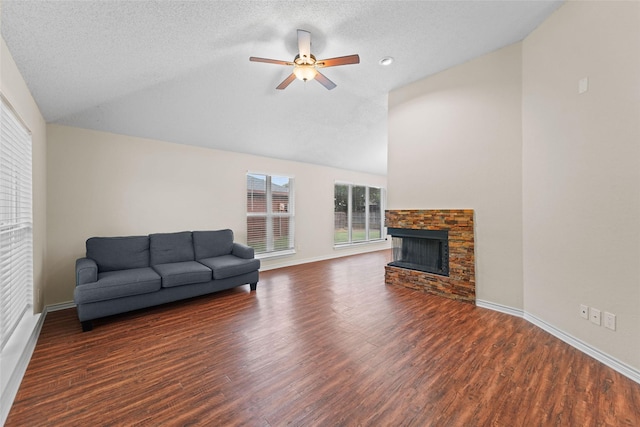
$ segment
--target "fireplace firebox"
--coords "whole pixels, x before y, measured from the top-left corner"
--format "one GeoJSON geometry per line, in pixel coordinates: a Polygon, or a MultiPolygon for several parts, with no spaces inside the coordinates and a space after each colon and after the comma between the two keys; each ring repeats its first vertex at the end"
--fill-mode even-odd
{"type": "Polygon", "coordinates": [[[388,234],[392,236],[393,260],[387,265],[414,270],[445,276],[449,276],[449,253],[448,230],[442,230],[406,229],[398,228],[388,228],[388,234]]]}

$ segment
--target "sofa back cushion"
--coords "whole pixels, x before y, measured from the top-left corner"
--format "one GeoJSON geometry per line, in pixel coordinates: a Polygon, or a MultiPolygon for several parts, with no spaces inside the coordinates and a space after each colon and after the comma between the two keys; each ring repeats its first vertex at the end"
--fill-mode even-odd
{"type": "Polygon", "coordinates": [[[94,260],[97,264],[99,273],[111,271],[123,270],[137,268],[149,267],[150,263],[149,236],[130,236],[128,237],[95,237],[89,238],[86,242],[86,257],[94,260]]]}
{"type": "Polygon", "coordinates": [[[151,265],[190,261],[195,261],[192,233],[188,231],[184,232],[151,234],[149,237],[150,241],[150,261],[151,265]]]}
{"type": "Polygon", "coordinates": [[[193,234],[194,247],[196,260],[209,258],[231,254],[233,247],[233,231],[229,229],[223,229],[225,230],[209,231],[194,231],[193,234]]]}

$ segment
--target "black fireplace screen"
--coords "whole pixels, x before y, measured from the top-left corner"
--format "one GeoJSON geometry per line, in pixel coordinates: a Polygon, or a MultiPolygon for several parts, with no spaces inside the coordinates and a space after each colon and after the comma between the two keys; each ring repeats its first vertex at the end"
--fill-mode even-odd
{"type": "Polygon", "coordinates": [[[448,230],[422,230],[410,229],[388,228],[388,234],[392,236],[393,250],[393,261],[388,265],[404,268],[427,272],[445,276],[449,276],[449,255],[448,230]]]}

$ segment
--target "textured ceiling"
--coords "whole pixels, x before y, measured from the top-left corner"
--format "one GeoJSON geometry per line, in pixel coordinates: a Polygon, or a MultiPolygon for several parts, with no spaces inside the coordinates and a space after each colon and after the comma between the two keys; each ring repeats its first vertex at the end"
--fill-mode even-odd
{"type": "Polygon", "coordinates": [[[560,5],[559,1],[111,1],[48,1],[2,0],[1,32],[46,121],[129,135],[324,165],[378,174],[386,174],[387,128],[387,94],[391,90],[523,39],[560,5]],[[338,86],[330,92],[316,82],[294,81],[284,92],[274,89],[291,71],[286,66],[249,62],[249,55],[291,61],[297,52],[296,32],[298,28],[311,31],[313,54],[320,59],[359,53],[361,64],[327,68],[322,72],[338,86]],[[383,67],[377,63],[384,55],[396,58],[391,66],[383,67]]]}

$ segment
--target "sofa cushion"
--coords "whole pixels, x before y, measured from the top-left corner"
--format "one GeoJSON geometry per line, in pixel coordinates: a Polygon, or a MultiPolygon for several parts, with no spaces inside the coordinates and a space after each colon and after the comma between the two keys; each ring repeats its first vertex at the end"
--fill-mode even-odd
{"type": "Polygon", "coordinates": [[[180,262],[154,265],[153,267],[162,278],[162,287],[169,287],[212,281],[212,270],[200,263],[195,261],[187,261],[185,262],[180,262]]]}
{"type": "Polygon", "coordinates": [[[237,257],[233,255],[225,255],[201,260],[198,261],[210,268],[212,270],[214,279],[222,279],[231,277],[258,270],[260,266],[260,261],[257,259],[245,259],[237,257]]]}
{"type": "Polygon", "coordinates": [[[195,259],[198,260],[231,254],[233,247],[233,231],[229,229],[223,229],[225,230],[207,231],[193,231],[193,240],[195,252],[195,259]]]}
{"type": "Polygon", "coordinates": [[[149,236],[150,242],[150,263],[153,265],[191,261],[195,261],[192,237],[192,232],[165,233],[152,234],[149,236]]]}
{"type": "Polygon", "coordinates": [[[149,236],[130,236],[128,237],[95,237],[89,238],[86,242],[86,257],[92,259],[97,263],[99,273],[104,272],[149,267],[150,254],[149,251],[149,236]]]}
{"type": "Polygon", "coordinates": [[[151,267],[147,267],[116,271],[111,271],[99,274],[97,282],[76,286],[74,294],[74,300],[76,304],[81,304],[113,299],[158,291],[161,287],[161,278],[151,267]]]}

